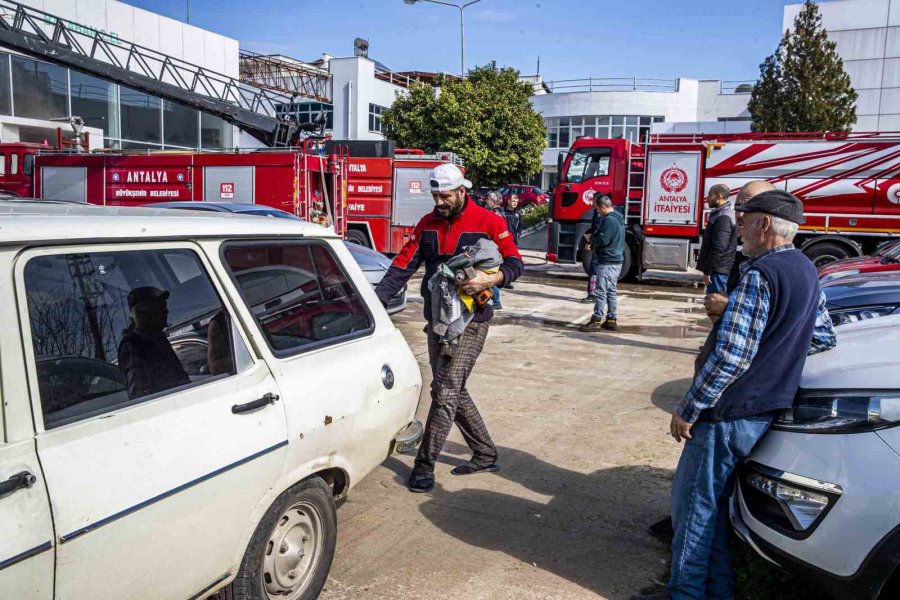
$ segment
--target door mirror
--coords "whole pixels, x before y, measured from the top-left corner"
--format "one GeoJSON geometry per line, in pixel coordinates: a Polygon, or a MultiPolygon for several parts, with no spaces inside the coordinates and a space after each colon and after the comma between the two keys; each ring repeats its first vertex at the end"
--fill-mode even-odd
{"type": "Polygon", "coordinates": [[[562,176],[563,166],[565,159],[566,152],[559,152],[557,160],[557,172],[560,179],[562,176]]]}

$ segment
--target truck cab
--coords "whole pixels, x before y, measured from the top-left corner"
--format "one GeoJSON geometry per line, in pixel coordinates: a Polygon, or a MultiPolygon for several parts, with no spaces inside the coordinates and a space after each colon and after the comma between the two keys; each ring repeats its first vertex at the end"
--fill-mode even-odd
{"type": "Polygon", "coordinates": [[[43,144],[19,142],[21,143],[0,143],[0,191],[6,192],[23,197],[33,197],[33,190],[34,156],[41,149],[48,150],[49,146],[43,144]]]}
{"type": "MultiPolygon", "coordinates": [[[[554,189],[550,212],[550,220],[547,258],[551,262],[589,264],[590,257],[582,251],[584,246],[584,235],[590,227],[594,210],[592,202],[595,194],[606,194],[610,196],[616,209],[627,215],[629,192],[633,167],[630,159],[642,148],[624,139],[606,139],[579,137],[567,152],[561,152],[558,161],[559,182],[554,189]]],[[[631,270],[623,265],[623,275],[631,270]]],[[[631,263],[629,255],[625,260],[631,263]]]]}

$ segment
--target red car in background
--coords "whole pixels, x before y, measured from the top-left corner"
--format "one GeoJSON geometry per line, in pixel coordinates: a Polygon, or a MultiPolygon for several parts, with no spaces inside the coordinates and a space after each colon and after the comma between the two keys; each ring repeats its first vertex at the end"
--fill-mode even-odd
{"type": "Polygon", "coordinates": [[[845,259],[825,264],[817,270],[821,284],[843,277],[866,273],[889,271],[900,271],[900,241],[884,243],[873,255],[845,259]]]}
{"type": "Polygon", "coordinates": [[[514,194],[518,196],[520,209],[530,205],[538,206],[547,204],[549,201],[549,195],[540,188],[535,186],[515,184],[509,184],[497,190],[501,193],[503,199],[502,204],[506,208],[510,196],[514,194]]]}

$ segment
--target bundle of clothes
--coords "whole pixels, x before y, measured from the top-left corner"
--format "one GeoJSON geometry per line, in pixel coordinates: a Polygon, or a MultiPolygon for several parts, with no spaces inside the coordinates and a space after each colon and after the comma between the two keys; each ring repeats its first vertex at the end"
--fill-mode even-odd
{"type": "Polygon", "coordinates": [[[477,270],[496,274],[503,260],[497,245],[489,239],[481,239],[474,244],[463,248],[461,252],[442,264],[428,282],[428,288],[431,294],[431,332],[440,337],[441,356],[452,356],[458,344],[458,339],[473,318],[476,310],[490,298],[489,292],[474,298],[460,288],[460,284],[476,275],[477,270]]]}

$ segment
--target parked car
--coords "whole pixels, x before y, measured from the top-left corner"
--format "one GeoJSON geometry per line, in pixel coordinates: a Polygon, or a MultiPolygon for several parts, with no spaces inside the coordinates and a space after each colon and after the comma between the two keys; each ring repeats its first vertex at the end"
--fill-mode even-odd
{"type": "Polygon", "coordinates": [[[530,206],[546,205],[549,201],[549,195],[540,188],[535,186],[514,184],[516,185],[507,185],[499,190],[503,198],[503,206],[506,207],[510,196],[514,194],[518,196],[519,200],[519,208],[523,209],[530,206]]]}
{"type": "Polygon", "coordinates": [[[345,245],[331,231],[309,223],[195,212],[37,202],[0,202],[4,234],[0,250],[0,300],[7,309],[0,321],[4,342],[0,370],[0,595],[4,598],[138,599],[227,597],[313,599],[319,594],[330,569],[337,536],[335,504],[393,450],[410,450],[421,437],[422,427],[414,418],[422,383],[418,363],[345,245]]]}
{"type": "Polygon", "coordinates": [[[872,272],[891,271],[900,272],[900,241],[883,244],[872,256],[855,257],[827,263],[818,269],[819,278],[822,283],[842,277],[872,272]]]}
{"type": "MultiPolygon", "coordinates": [[[[155,208],[195,210],[263,216],[302,221],[298,216],[276,208],[244,203],[199,202],[189,201],[185,202],[172,202],[156,203],[146,206],[155,208]]],[[[390,258],[370,248],[350,242],[344,242],[374,288],[380,282],[391,263],[390,258]]],[[[387,310],[390,315],[406,309],[408,297],[406,285],[404,288],[390,299],[387,306],[387,310]]]]}
{"type": "Polygon", "coordinates": [[[822,284],[822,289],[826,297],[826,304],[833,323],[839,325],[900,313],[900,272],[871,272],[866,274],[851,275],[831,280],[822,284]]]}
{"type": "Polygon", "coordinates": [[[872,321],[864,321],[838,327],[838,347],[808,358],[793,409],[780,414],[738,473],[731,514],[736,533],[762,556],[780,565],[806,572],[837,599],[883,600],[900,598],[900,431],[900,314],[872,321]]]}
{"type": "Polygon", "coordinates": [[[471,191],[470,196],[479,206],[484,206],[488,195],[493,189],[489,187],[483,186],[479,186],[471,191]]]}

